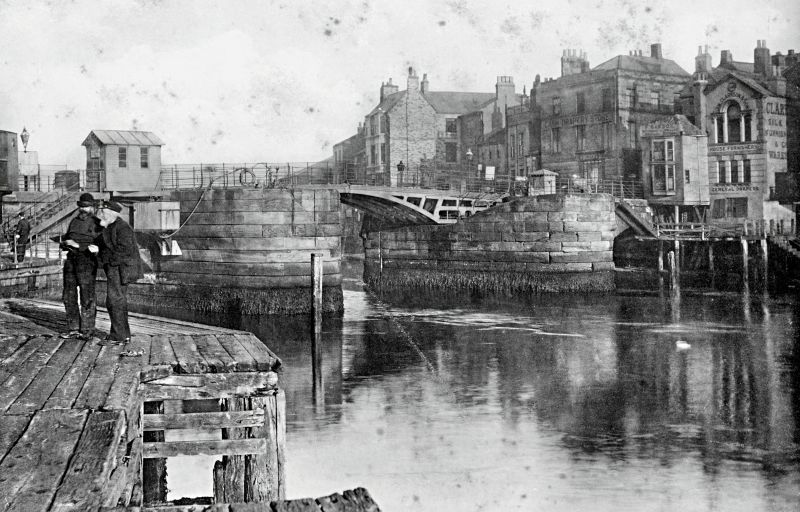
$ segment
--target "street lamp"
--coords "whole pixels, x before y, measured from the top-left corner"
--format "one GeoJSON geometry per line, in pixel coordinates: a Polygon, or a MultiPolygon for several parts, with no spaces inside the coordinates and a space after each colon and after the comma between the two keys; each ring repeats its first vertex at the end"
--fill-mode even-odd
{"type": "Polygon", "coordinates": [[[20,135],[21,140],[23,144],[25,154],[27,151],[27,145],[29,138],[29,134],[25,127],[23,127],[23,129],[20,135]]]}

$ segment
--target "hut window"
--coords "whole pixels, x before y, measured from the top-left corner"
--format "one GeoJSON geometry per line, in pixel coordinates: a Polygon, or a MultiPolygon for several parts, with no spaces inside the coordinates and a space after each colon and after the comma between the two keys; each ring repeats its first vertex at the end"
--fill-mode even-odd
{"type": "Polygon", "coordinates": [[[118,150],[118,167],[123,168],[127,167],[127,147],[119,147],[118,150]]]}
{"type": "Polygon", "coordinates": [[[149,167],[148,150],[150,148],[145,147],[141,147],[143,148],[140,148],[140,167],[143,168],[147,168],[149,167]]]}

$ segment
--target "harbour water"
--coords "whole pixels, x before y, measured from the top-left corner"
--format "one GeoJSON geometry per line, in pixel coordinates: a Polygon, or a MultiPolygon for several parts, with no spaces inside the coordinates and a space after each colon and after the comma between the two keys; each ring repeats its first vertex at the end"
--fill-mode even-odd
{"type": "MultiPolygon", "coordinates": [[[[307,318],[216,318],[203,314],[203,320],[252,331],[283,359],[284,372],[281,378],[287,401],[287,498],[315,497],[359,486],[366,487],[383,510],[456,511],[471,510],[630,511],[792,511],[800,509],[800,304],[795,296],[687,291],[678,294],[629,292],[584,296],[485,297],[413,291],[365,292],[355,263],[344,283],[345,317],[325,320],[321,362],[322,387],[314,382],[310,331],[307,318]]],[[[211,494],[192,461],[172,461],[169,471],[171,497],[211,494]]]]}

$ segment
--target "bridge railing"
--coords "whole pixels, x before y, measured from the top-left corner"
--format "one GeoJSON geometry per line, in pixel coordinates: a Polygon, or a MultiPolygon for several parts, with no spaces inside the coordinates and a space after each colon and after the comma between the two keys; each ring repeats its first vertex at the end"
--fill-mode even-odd
{"type": "Polygon", "coordinates": [[[338,185],[342,184],[407,188],[435,189],[457,193],[505,193],[511,190],[512,183],[505,177],[493,177],[489,179],[476,176],[466,176],[456,169],[420,166],[400,171],[387,172],[334,164],[330,162],[314,163],[295,162],[283,163],[262,162],[258,163],[221,163],[175,164],[162,165],[159,182],[162,189],[175,189],[226,188],[248,186],[256,186],[268,188],[285,188],[304,185],[338,185]]]}
{"type": "MultiPolygon", "coordinates": [[[[342,184],[402,188],[431,189],[456,193],[525,195],[528,191],[528,180],[515,178],[502,174],[488,177],[473,169],[468,172],[457,165],[424,164],[406,167],[401,171],[378,166],[368,167],[328,162],[311,163],[307,162],[262,162],[258,163],[213,163],[162,165],[160,181],[162,189],[197,189],[209,187],[224,188],[247,186],[258,186],[268,188],[285,188],[304,185],[338,185],[342,184]]],[[[559,194],[572,193],[606,193],[622,199],[644,198],[642,183],[637,180],[611,179],[595,180],[558,175],[553,189],[546,192],[559,194]]]]}

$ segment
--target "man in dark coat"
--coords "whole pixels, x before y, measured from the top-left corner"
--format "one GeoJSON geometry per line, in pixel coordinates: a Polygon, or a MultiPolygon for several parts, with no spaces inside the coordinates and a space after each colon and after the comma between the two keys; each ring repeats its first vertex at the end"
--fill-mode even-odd
{"type": "Polygon", "coordinates": [[[98,209],[97,216],[104,230],[98,238],[98,244],[100,248],[98,259],[103,268],[107,278],[107,293],[106,304],[111,322],[111,330],[105,341],[111,344],[122,344],[128,342],[131,336],[128,320],[127,295],[127,285],[143,277],[138,249],[133,230],[121,217],[122,206],[118,203],[113,201],[102,202],[98,209]]]}
{"type": "Polygon", "coordinates": [[[91,194],[85,193],[80,196],[78,203],[78,214],[71,220],[66,234],[62,236],[60,248],[68,252],[63,269],[63,291],[62,298],[65,306],[67,322],[67,331],[60,336],[66,338],[80,337],[88,340],[94,336],[96,311],[96,299],[95,286],[98,264],[97,255],[99,249],[94,240],[100,235],[102,229],[98,220],[95,216],[95,200],[91,194]]]}
{"type": "Polygon", "coordinates": [[[23,262],[29,241],[29,239],[31,228],[30,224],[24,215],[24,212],[20,211],[18,215],[19,217],[19,221],[16,227],[15,234],[15,244],[16,262],[23,262]]]}

